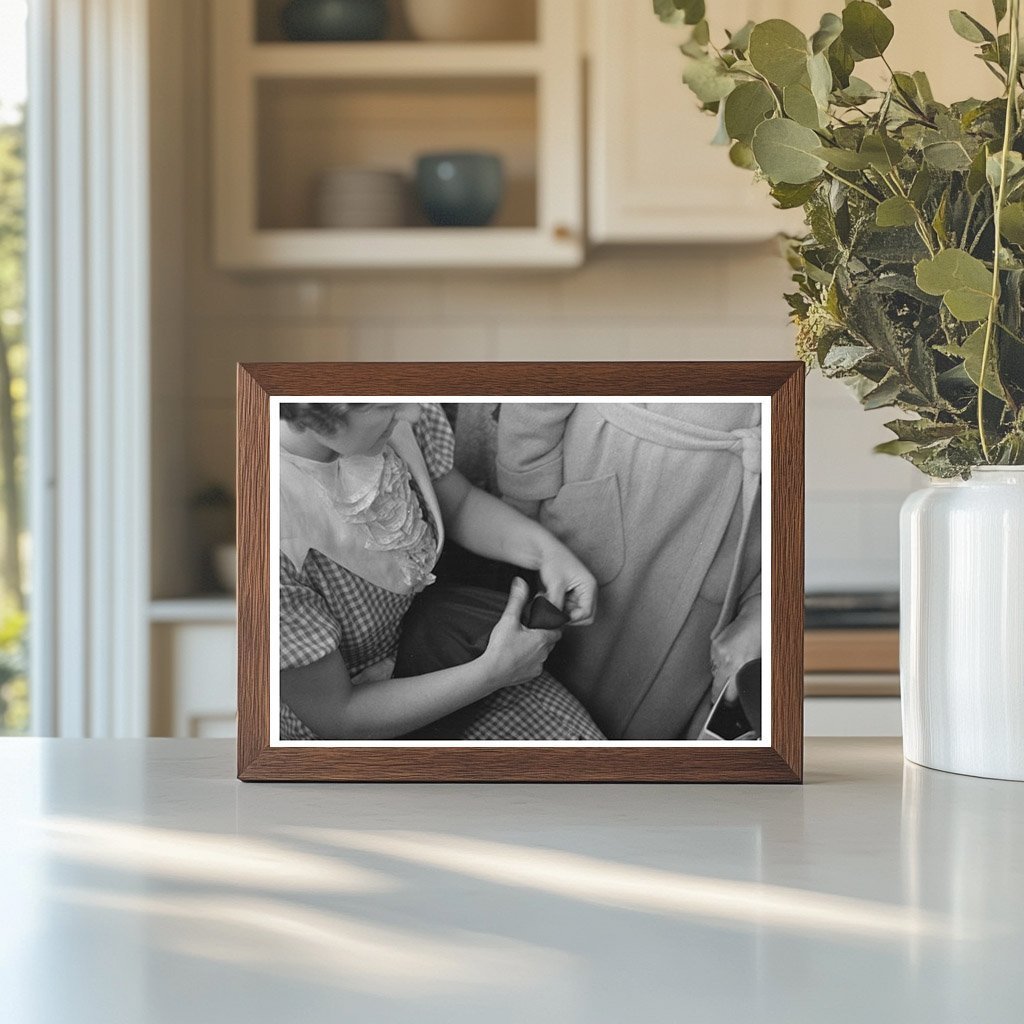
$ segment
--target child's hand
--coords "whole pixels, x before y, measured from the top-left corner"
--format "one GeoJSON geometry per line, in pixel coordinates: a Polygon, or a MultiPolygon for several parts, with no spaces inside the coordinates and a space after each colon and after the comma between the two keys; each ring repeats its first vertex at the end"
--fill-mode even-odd
{"type": "Polygon", "coordinates": [[[539,574],[547,598],[557,607],[562,609],[569,617],[569,626],[591,625],[595,618],[598,585],[595,578],[581,561],[565,546],[552,538],[552,542],[543,553],[539,574]]]}
{"type": "Polygon", "coordinates": [[[559,630],[528,629],[521,624],[520,618],[529,595],[527,584],[518,577],[512,583],[509,599],[502,615],[490,634],[487,647],[481,658],[486,663],[488,676],[495,681],[495,689],[524,683],[536,678],[542,672],[544,663],[561,634],[559,630]]]}

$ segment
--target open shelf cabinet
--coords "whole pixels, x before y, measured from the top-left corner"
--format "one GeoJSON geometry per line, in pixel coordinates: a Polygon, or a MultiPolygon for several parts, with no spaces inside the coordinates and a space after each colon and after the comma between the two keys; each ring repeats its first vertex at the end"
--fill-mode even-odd
{"type": "Polygon", "coordinates": [[[212,125],[214,192],[213,223],[215,259],[223,269],[321,269],[355,267],[566,267],[580,264],[584,249],[582,205],[582,74],[577,5],[559,0],[536,0],[536,38],[482,43],[432,43],[400,38],[377,42],[313,43],[282,41],[273,34],[273,10],[256,0],[220,0],[212,7],[214,104],[212,125]],[[418,209],[412,185],[416,158],[425,152],[478,151],[499,154],[504,167],[505,193],[498,214],[486,228],[432,228],[418,209]],[[314,196],[322,174],[342,166],[399,172],[406,178],[409,198],[402,226],[353,230],[317,226],[314,196]]]}

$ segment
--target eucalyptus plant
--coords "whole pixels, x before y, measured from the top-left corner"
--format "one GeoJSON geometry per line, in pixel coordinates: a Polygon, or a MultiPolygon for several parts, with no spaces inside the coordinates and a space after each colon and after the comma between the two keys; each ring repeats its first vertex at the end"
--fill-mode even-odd
{"type": "Polygon", "coordinates": [[[779,208],[803,207],[808,232],[785,243],[797,291],[786,296],[797,331],[797,350],[808,366],[850,385],[866,409],[893,407],[911,415],[886,424],[896,437],[876,450],[905,458],[930,476],[968,476],[980,464],[1024,464],[1024,135],[1021,128],[1020,0],[993,0],[993,21],[987,26],[962,11],[949,11],[950,27],[970,45],[998,83],[998,96],[944,104],[936,100],[924,72],[894,70],[885,56],[895,30],[885,12],[891,0],[851,0],[839,14],[825,13],[811,36],[783,19],[750,22],[713,44],[703,0],[653,0],[661,20],[691,26],[683,78],[706,112],[718,118],[717,142],[728,146],[731,161],[767,180],[779,208]],[[854,73],[865,61],[878,61],[886,68],[887,88],[877,90],[854,73]]]}

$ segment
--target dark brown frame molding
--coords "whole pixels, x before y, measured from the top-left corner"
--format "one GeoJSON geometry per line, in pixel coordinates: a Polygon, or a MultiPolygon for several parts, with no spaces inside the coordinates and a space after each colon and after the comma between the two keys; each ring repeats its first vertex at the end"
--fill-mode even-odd
{"type": "Polygon", "coordinates": [[[770,783],[803,781],[804,365],[793,362],[495,363],[285,363],[239,364],[237,403],[238,450],[237,473],[239,577],[238,596],[238,778],[244,781],[646,782],[770,783]],[[772,745],[768,747],[621,747],[467,747],[270,747],[269,396],[340,395],[431,395],[688,395],[771,396],[772,535],[771,642],[772,745]]]}

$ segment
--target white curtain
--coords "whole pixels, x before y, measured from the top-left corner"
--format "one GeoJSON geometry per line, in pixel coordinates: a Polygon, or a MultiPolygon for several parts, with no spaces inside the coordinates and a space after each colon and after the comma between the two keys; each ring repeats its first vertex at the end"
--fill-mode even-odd
{"type": "Polygon", "coordinates": [[[148,545],[149,265],[147,0],[31,0],[29,35],[29,240],[30,448],[32,563],[30,678],[34,731],[42,736],[145,736],[148,719],[148,545]]]}

